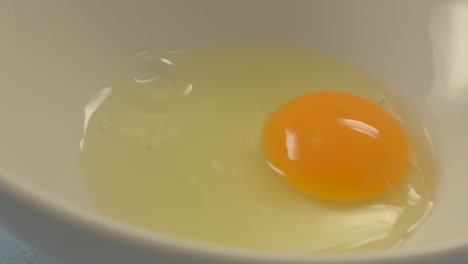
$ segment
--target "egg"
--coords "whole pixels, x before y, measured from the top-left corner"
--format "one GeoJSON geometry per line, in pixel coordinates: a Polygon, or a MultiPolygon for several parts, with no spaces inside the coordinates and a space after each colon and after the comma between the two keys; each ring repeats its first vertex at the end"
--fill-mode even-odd
{"type": "Polygon", "coordinates": [[[362,200],[376,197],[398,186],[407,174],[411,164],[410,144],[403,128],[393,116],[376,103],[364,98],[343,92],[326,91],[307,94],[291,100],[274,113],[265,128],[264,137],[265,150],[269,164],[290,184],[299,190],[316,197],[328,200],[339,201],[351,201],[362,200]]]}
{"type": "Polygon", "coordinates": [[[354,251],[387,250],[399,246],[418,229],[433,207],[433,180],[436,176],[436,161],[424,121],[400,95],[368,75],[326,56],[303,49],[262,45],[237,45],[202,48],[180,52],[147,52],[136,55],[117,76],[115,83],[97,94],[85,108],[85,128],[81,146],[82,180],[91,203],[98,213],[147,231],[227,247],[282,253],[311,254],[354,251]]]}

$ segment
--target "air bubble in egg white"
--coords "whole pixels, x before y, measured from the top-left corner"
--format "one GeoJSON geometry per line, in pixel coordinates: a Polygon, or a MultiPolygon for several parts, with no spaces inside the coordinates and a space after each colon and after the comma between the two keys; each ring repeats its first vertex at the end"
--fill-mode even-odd
{"type": "Polygon", "coordinates": [[[190,82],[186,80],[186,70],[177,58],[177,53],[171,52],[144,52],[135,56],[124,71],[123,78],[119,83],[117,89],[122,92],[141,98],[145,98],[152,101],[164,101],[177,99],[187,95],[192,91],[193,86],[190,82]]]}

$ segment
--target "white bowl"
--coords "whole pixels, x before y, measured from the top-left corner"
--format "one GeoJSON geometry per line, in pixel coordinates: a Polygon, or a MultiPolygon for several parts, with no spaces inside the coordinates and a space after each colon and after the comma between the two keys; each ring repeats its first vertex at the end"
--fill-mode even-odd
{"type": "Polygon", "coordinates": [[[238,263],[257,264],[290,263],[369,264],[468,263],[468,212],[465,208],[468,164],[468,127],[464,118],[468,113],[466,77],[463,58],[468,56],[463,38],[468,35],[468,23],[463,24],[463,16],[468,17],[465,3],[460,1],[437,6],[435,0],[364,0],[356,1],[318,0],[314,1],[248,0],[229,1],[205,0],[62,1],[58,0],[26,1],[0,0],[1,63],[0,71],[0,217],[2,222],[26,242],[67,263],[123,263],[196,263],[217,264],[238,263]],[[296,256],[261,253],[193,242],[160,234],[153,234],[99,215],[90,205],[80,181],[79,168],[79,148],[83,119],[83,107],[94,92],[112,84],[118,70],[132,56],[144,50],[177,50],[208,45],[235,42],[262,42],[295,45],[320,51],[363,70],[400,92],[422,112],[427,114],[435,135],[439,165],[441,170],[437,188],[436,204],[432,214],[403,247],[388,253],[375,252],[330,256],[296,256]]]}

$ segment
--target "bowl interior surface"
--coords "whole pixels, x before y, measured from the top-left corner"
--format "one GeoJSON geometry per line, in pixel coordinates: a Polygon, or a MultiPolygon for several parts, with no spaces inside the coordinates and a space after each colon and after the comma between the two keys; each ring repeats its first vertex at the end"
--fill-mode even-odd
{"type": "MultiPolygon", "coordinates": [[[[120,69],[131,56],[145,50],[183,50],[210,45],[251,42],[282,44],[307,48],[327,54],[368,73],[402,94],[420,111],[429,115],[436,111],[443,119],[429,118],[429,124],[433,129],[440,170],[435,208],[430,216],[403,247],[414,248],[441,242],[468,238],[468,211],[460,209],[468,196],[465,190],[468,180],[464,175],[468,168],[468,163],[463,161],[468,155],[468,126],[456,119],[453,124],[444,119],[453,115],[427,104],[427,97],[435,89],[444,95],[444,89],[433,85],[439,64],[446,59],[434,60],[434,50],[438,47],[431,31],[431,20],[439,1],[431,0],[341,1],[337,0],[291,1],[244,0],[238,1],[192,0],[74,1],[45,0],[41,1],[10,1],[6,0],[0,10],[0,32],[2,32],[0,74],[0,167],[26,182],[58,199],[64,199],[84,213],[94,213],[80,180],[80,153],[79,144],[82,134],[84,117],[83,108],[94,93],[105,87],[111,86],[120,69]]],[[[466,107],[466,101],[458,100],[455,104],[466,107]]],[[[454,97],[446,97],[449,104],[454,97]]]]}

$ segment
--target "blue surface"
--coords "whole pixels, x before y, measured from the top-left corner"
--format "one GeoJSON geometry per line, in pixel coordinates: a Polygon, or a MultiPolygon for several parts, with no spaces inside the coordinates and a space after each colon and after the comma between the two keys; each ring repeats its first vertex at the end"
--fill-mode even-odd
{"type": "Polygon", "coordinates": [[[29,247],[20,241],[13,235],[0,225],[0,264],[59,264],[59,263],[45,256],[41,253],[36,250],[29,247]]]}

